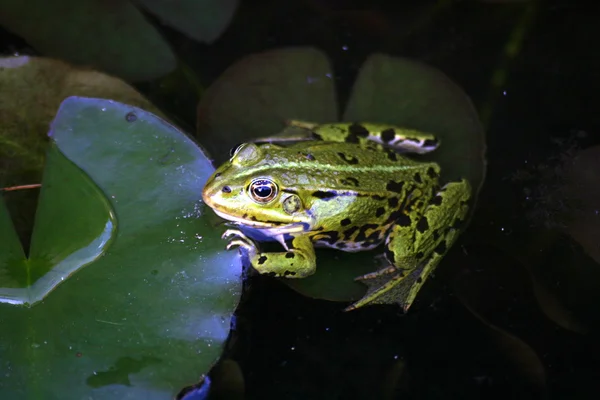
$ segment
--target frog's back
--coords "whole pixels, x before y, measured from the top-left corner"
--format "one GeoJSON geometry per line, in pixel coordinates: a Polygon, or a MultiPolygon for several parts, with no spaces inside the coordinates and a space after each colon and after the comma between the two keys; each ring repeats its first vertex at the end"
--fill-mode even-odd
{"type": "Polygon", "coordinates": [[[362,193],[379,193],[386,192],[399,193],[402,189],[405,182],[415,182],[418,186],[437,183],[437,178],[439,174],[439,166],[435,163],[415,161],[388,149],[382,150],[374,147],[366,148],[356,144],[350,143],[316,142],[304,142],[287,147],[277,152],[271,152],[272,158],[264,161],[271,166],[269,172],[280,177],[281,183],[285,186],[309,190],[332,189],[339,191],[350,191],[362,193]]]}

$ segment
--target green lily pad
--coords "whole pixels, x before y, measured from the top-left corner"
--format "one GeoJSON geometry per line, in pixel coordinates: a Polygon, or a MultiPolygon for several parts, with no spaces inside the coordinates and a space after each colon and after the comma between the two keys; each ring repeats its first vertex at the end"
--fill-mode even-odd
{"type": "MultiPolygon", "coordinates": [[[[362,67],[343,116],[339,116],[330,64],[324,54],[312,48],[286,48],[252,55],[241,60],[229,68],[207,91],[198,106],[198,136],[219,163],[228,156],[228,149],[238,143],[280,132],[284,128],[286,120],[295,119],[318,122],[359,121],[396,124],[410,128],[425,130],[440,136],[442,143],[440,150],[422,159],[439,162],[445,171],[443,177],[447,179],[462,177],[468,178],[476,193],[484,180],[485,167],[484,150],[484,133],[476,112],[467,95],[442,73],[430,67],[410,60],[377,54],[370,56],[362,67]]],[[[318,251],[317,271],[313,276],[302,279],[282,279],[288,286],[309,297],[341,301],[357,300],[365,293],[366,287],[354,281],[355,277],[376,269],[375,253],[347,253],[331,251],[318,251]]]]}
{"type": "Polygon", "coordinates": [[[21,398],[100,399],[133,398],[156,399],[172,398],[181,388],[195,382],[219,358],[240,293],[240,261],[237,253],[224,251],[213,217],[199,200],[199,193],[213,169],[203,152],[183,134],[156,116],[137,108],[112,101],[86,98],[70,97],[64,101],[52,125],[50,134],[54,144],[49,148],[29,257],[25,259],[5,208],[0,205],[0,234],[9,239],[0,245],[0,284],[3,301],[0,307],[0,357],[0,398],[21,398]],[[36,304],[15,306],[6,294],[7,288],[21,290],[16,297],[37,300],[35,283],[43,280],[49,273],[64,278],[36,304]],[[33,271],[27,279],[16,279],[14,270],[33,271]],[[56,270],[69,259],[77,268],[56,270]],[[117,229],[108,226],[112,220],[117,229]]]}
{"type": "Polygon", "coordinates": [[[128,1],[78,0],[55,0],[51,2],[40,0],[2,0],[0,4],[0,25],[22,37],[39,52],[46,56],[59,58],[80,65],[91,66],[131,81],[139,81],[152,79],[165,75],[176,67],[175,57],[167,43],[139,10],[128,1]]]}
{"type": "Polygon", "coordinates": [[[208,43],[213,43],[226,29],[231,21],[236,10],[239,4],[239,0],[178,0],[175,6],[172,0],[135,0],[141,5],[156,16],[165,23],[180,31],[190,37],[198,41],[208,43]]]}
{"type": "MultiPolygon", "coordinates": [[[[43,299],[57,286],[79,269],[93,261],[103,254],[114,235],[116,227],[114,213],[108,200],[86,174],[74,165],[52,144],[48,152],[47,161],[36,219],[28,258],[13,231],[6,234],[10,239],[1,257],[3,267],[0,271],[0,303],[23,304],[31,305],[43,299]]],[[[8,211],[4,209],[5,230],[10,230],[12,225],[8,216],[8,211]]]]}
{"type": "MultiPolygon", "coordinates": [[[[0,188],[41,182],[45,155],[48,144],[47,130],[63,99],[71,95],[111,99],[142,108],[164,118],[160,111],[131,86],[119,79],[96,71],[74,67],[64,62],[42,57],[18,56],[20,57],[0,57],[0,121],[0,188]]],[[[38,192],[33,190],[10,192],[5,199],[8,208],[12,214],[14,223],[20,238],[26,245],[31,235],[38,192]]]]}

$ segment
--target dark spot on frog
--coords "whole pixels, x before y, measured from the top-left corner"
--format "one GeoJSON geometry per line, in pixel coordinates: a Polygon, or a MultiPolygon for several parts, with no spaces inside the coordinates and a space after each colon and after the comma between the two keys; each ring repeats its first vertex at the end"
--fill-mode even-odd
{"type": "Polygon", "coordinates": [[[433,167],[429,167],[427,171],[427,175],[432,179],[437,177],[437,174],[434,168],[433,167]]]}
{"type": "Polygon", "coordinates": [[[221,175],[220,171],[219,173],[217,173],[213,176],[216,178],[220,177],[221,175]]]}
{"type": "Polygon", "coordinates": [[[358,159],[352,156],[349,156],[344,153],[340,152],[338,152],[338,156],[344,161],[349,164],[352,165],[358,164],[358,159]]]}
{"type": "Polygon", "coordinates": [[[388,204],[390,208],[396,208],[398,205],[399,199],[396,197],[392,197],[388,199],[388,204]]]}
{"type": "Polygon", "coordinates": [[[371,247],[377,245],[381,242],[381,231],[376,231],[371,233],[361,245],[364,248],[371,247]]]}
{"type": "Polygon", "coordinates": [[[222,191],[224,193],[231,193],[231,187],[229,186],[223,186],[222,191]]]}
{"type": "Polygon", "coordinates": [[[386,143],[388,143],[393,140],[395,136],[395,132],[392,128],[384,130],[381,133],[381,140],[386,143]]]}
{"type": "Polygon", "coordinates": [[[376,211],[375,213],[376,217],[379,217],[385,213],[385,209],[383,207],[379,207],[376,211]]]}
{"type": "Polygon", "coordinates": [[[356,178],[352,177],[346,177],[348,178],[343,178],[339,181],[343,185],[353,186],[357,187],[359,186],[359,182],[356,178]]]}
{"type": "Polygon", "coordinates": [[[287,269],[284,273],[284,276],[292,276],[296,275],[296,272],[292,271],[287,271],[287,269]]]}
{"type": "Polygon", "coordinates": [[[137,120],[137,116],[134,112],[130,112],[126,114],[125,118],[127,122],[135,122],[137,120]]]}
{"type": "Polygon", "coordinates": [[[418,277],[416,280],[416,284],[417,283],[419,284],[423,282],[422,277],[418,277]]]}
{"type": "Polygon", "coordinates": [[[346,226],[350,224],[351,224],[351,220],[348,218],[346,218],[340,221],[341,226],[346,226]]]}
{"type": "Polygon", "coordinates": [[[422,217],[418,222],[416,226],[416,229],[421,233],[422,233],[426,232],[429,228],[428,221],[426,217],[422,217]]]}
{"type": "Polygon", "coordinates": [[[342,242],[340,242],[336,244],[336,247],[340,249],[346,248],[346,243],[342,242]]]}
{"type": "MultiPolygon", "coordinates": [[[[359,232],[353,241],[357,242],[361,242],[367,239],[366,234],[367,231],[371,229],[375,229],[379,227],[379,225],[375,224],[366,224],[361,227],[359,232]]],[[[375,232],[375,233],[379,234],[379,231],[375,232]]]]}
{"type": "Polygon", "coordinates": [[[364,127],[358,124],[354,123],[353,124],[349,126],[348,133],[348,135],[345,140],[348,143],[359,143],[359,138],[365,138],[369,136],[369,131],[364,127]]]}
{"type": "Polygon", "coordinates": [[[327,231],[320,234],[319,235],[319,241],[323,241],[329,243],[330,245],[336,243],[339,239],[339,233],[336,231],[327,231]],[[324,237],[320,236],[323,235],[324,237]]]}
{"type": "Polygon", "coordinates": [[[443,201],[443,197],[439,195],[435,195],[430,202],[431,205],[439,206],[441,205],[443,201]]]}
{"type": "Polygon", "coordinates": [[[248,215],[246,212],[244,215],[243,213],[242,219],[246,219],[248,216],[248,215]]]}
{"type": "Polygon", "coordinates": [[[398,159],[398,155],[395,151],[388,149],[386,149],[386,153],[389,160],[393,161],[397,161],[398,159]]]}
{"type": "Polygon", "coordinates": [[[290,259],[295,257],[295,254],[292,252],[286,252],[285,257],[286,258],[290,259]]]}
{"type": "Polygon", "coordinates": [[[416,254],[416,258],[419,260],[420,260],[424,257],[424,253],[421,251],[420,251],[416,254]]]}
{"type": "Polygon", "coordinates": [[[353,124],[349,126],[349,132],[357,136],[357,137],[361,137],[365,138],[369,136],[369,132],[366,128],[359,124],[355,123],[353,123],[353,124]]]}
{"type": "Polygon", "coordinates": [[[389,191],[397,193],[401,193],[403,189],[404,183],[405,182],[401,182],[389,181],[386,186],[386,189],[389,191]]]}
{"type": "Polygon", "coordinates": [[[337,192],[331,191],[323,191],[319,190],[312,193],[312,196],[323,200],[328,200],[337,196],[337,192]]]}
{"type": "Polygon", "coordinates": [[[386,198],[386,197],[379,195],[372,195],[371,198],[375,200],[382,201],[380,200],[385,200],[386,198]]]}
{"type": "Polygon", "coordinates": [[[257,262],[259,266],[260,265],[264,264],[267,260],[268,259],[266,255],[265,257],[264,255],[260,257],[259,258],[257,262]]]}
{"type": "Polygon", "coordinates": [[[445,240],[439,243],[434,250],[437,254],[442,255],[447,251],[447,247],[446,242],[445,240]]]}
{"type": "Polygon", "coordinates": [[[437,230],[434,230],[432,236],[434,241],[437,241],[439,239],[440,235],[439,229],[435,229],[437,230]]]}
{"type": "Polygon", "coordinates": [[[349,228],[343,232],[345,241],[346,240],[349,240],[354,233],[355,232],[358,230],[358,227],[354,226],[349,228]]]}
{"type": "Polygon", "coordinates": [[[420,184],[422,183],[422,178],[419,172],[416,172],[413,179],[414,181],[420,184]]]}
{"type": "Polygon", "coordinates": [[[423,143],[423,147],[436,147],[438,144],[438,140],[436,139],[426,139],[423,143]]]}
{"type": "MultiPolygon", "coordinates": [[[[411,225],[412,221],[410,217],[408,215],[401,213],[398,212],[399,216],[396,218],[395,219],[397,224],[402,227],[408,227],[411,225]]],[[[391,217],[396,213],[391,213],[393,214],[389,217],[391,217]]]]}
{"type": "Polygon", "coordinates": [[[255,221],[257,221],[257,218],[255,216],[251,216],[250,219],[250,220],[255,221]]]}
{"type": "Polygon", "coordinates": [[[322,139],[321,135],[317,134],[319,133],[313,132],[312,131],[311,135],[313,139],[318,140],[322,140],[322,139]]]}

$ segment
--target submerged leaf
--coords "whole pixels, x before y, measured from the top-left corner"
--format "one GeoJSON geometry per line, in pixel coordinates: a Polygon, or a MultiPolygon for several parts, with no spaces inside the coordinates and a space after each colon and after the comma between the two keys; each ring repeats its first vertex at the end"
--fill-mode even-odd
{"type": "Polygon", "coordinates": [[[285,127],[285,121],[291,119],[307,120],[317,122],[328,122],[337,120],[337,107],[330,63],[323,53],[311,47],[298,47],[273,50],[247,56],[231,66],[207,89],[198,105],[197,114],[197,136],[213,156],[220,161],[224,160],[232,146],[247,140],[277,133],[285,127]]]}
{"type": "Polygon", "coordinates": [[[196,40],[210,44],[217,40],[229,25],[238,6],[239,0],[135,0],[164,22],[169,25],[196,40]]]}
{"type": "Polygon", "coordinates": [[[176,67],[175,58],[168,45],[156,30],[146,19],[129,1],[77,0],[55,0],[50,2],[43,0],[3,0],[0,4],[0,25],[22,37],[39,52],[47,56],[59,58],[83,66],[91,66],[131,81],[139,81],[153,79],[166,74],[176,67]]]}

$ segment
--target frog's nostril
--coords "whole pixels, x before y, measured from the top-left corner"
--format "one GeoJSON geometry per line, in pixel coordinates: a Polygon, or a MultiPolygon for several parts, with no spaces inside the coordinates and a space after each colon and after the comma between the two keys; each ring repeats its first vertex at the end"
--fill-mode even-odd
{"type": "Polygon", "coordinates": [[[225,186],[222,188],[222,192],[225,193],[231,193],[231,188],[229,186],[225,186]]]}

